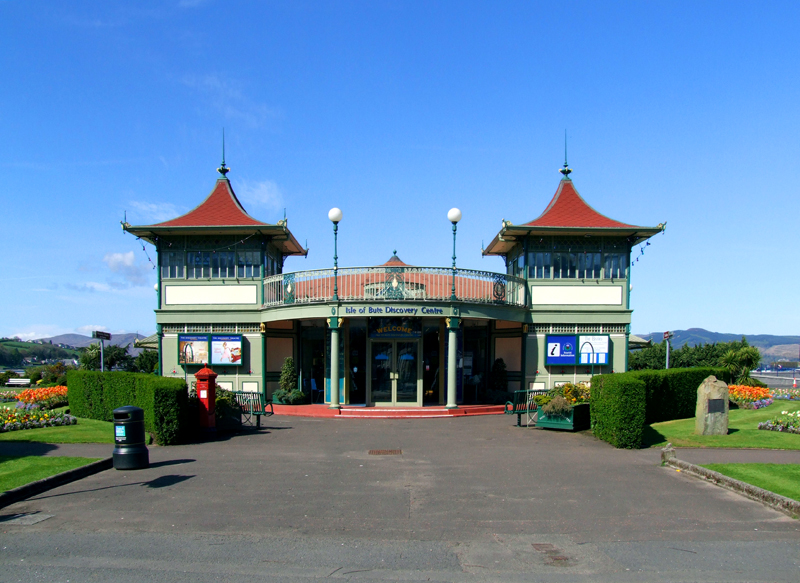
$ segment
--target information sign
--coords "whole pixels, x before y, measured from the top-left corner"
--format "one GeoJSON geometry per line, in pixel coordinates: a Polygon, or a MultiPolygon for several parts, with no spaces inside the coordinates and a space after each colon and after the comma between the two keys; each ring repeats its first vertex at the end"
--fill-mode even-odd
{"type": "Polygon", "coordinates": [[[577,361],[577,352],[576,348],[577,338],[575,335],[548,335],[546,339],[547,350],[546,361],[546,365],[575,365],[577,361]]]}
{"type": "Polygon", "coordinates": [[[609,362],[609,335],[581,335],[579,339],[580,364],[598,364],[603,365],[609,362]]]}

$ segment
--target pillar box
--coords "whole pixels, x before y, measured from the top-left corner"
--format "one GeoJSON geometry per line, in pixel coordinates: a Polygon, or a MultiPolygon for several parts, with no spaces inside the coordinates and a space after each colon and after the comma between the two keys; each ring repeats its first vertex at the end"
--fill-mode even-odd
{"type": "Polygon", "coordinates": [[[200,428],[215,431],[215,397],[216,389],[215,380],[218,375],[205,364],[204,367],[195,374],[197,395],[199,400],[199,416],[200,428]]]}

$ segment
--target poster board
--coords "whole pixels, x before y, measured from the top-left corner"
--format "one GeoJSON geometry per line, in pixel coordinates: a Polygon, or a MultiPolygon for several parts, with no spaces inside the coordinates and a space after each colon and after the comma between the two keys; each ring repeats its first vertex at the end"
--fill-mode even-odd
{"type": "Polygon", "coordinates": [[[243,354],[242,335],[231,334],[221,335],[212,334],[210,338],[211,348],[211,364],[221,366],[241,366],[243,363],[243,354]]]}
{"type": "Polygon", "coordinates": [[[178,365],[202,365],[209,362],[209,337],[205,334],[178,334],[178,365]]]}

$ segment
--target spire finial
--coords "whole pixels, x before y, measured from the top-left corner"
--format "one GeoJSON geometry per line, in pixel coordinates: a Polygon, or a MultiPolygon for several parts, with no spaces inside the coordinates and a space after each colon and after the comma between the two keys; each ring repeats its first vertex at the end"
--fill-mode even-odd
{"type": "Polygon", "coordinates": [[[222,140],[222,162],[220,168],[216,169],[225,179],[227,174],[231,170],[226,166],[225,159],[225,140],[224,129],[223,127],[222,140]]]}
{"type": "Polygon", "coordinates": [[[568,176],[572,171],[568,166],[567,157],[567,131],[565,128],[565,160],[563,168],[558,171],[563,174],[566,180],[568,176]]]}

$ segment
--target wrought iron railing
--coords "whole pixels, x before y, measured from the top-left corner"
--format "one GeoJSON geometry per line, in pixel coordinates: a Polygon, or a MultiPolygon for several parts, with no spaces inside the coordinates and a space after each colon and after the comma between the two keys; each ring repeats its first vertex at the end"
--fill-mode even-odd
{"type": "MultiPolygon", "coordinates": [[[[450,301],[453,287],[453,268],[425,267],[383,266],[340,268],[336,280],[339,301],[353,301],[450,301]]],[[[334,270],[330,268],[280,274],[266,277],[264,281],[264,307],[271,307],[288,304],[318,303],[332,301],[334,289],[334,270]]],[[[510,275],[476,270],[456,269],[455,290],[457,301],[463,302],[525,306],[525,279],[510,275]]]]}

